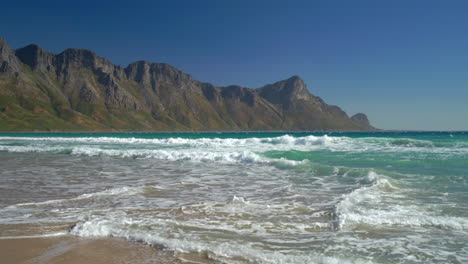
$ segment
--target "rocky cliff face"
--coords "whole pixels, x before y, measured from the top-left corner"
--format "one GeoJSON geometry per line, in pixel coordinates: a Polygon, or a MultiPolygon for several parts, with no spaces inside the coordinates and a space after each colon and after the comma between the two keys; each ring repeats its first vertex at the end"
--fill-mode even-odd
{"type": "Polygon", "coordinates": [[[59,54],[53,54],[36,45],[30,45],[13,51],[4,40],[0,38],[0,131],[15,130],[150,130],[154,131],[169,130],[361,130],[375,130],[368,122],[358,117],[350,119],[339,107],[326,104],[323,100],[311,94],[302,79],[297,76],[256,89],[246,88],[238,86],[218,87],[211,84],[198,81],[168,64],[139,61],[122,68],[88,50],[76,49],[68,49],[59,54]]]}

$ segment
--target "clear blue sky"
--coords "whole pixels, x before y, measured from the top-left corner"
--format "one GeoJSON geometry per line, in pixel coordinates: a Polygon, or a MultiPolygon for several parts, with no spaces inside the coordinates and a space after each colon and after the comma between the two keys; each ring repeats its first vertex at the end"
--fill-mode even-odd
{"type": "Polygon", "coordinates": [[[341,106],[349,115],[364,111],[376,127],[387,129],[468,130],[468,1],[432,0],[352,1],[348,0],[300,1],[187,0],[183,1],[5,1],[1,6],[0,33],[14,49],[33,42],[57,54],[68,47],[89,49],[117,64],[124,66],[138,60],[170,63],[197,79],[220,85],[237,84],[248,87],[259,87],[297,74],[303,78],[313,94],[322,97],[327,103],[341,106]]]}

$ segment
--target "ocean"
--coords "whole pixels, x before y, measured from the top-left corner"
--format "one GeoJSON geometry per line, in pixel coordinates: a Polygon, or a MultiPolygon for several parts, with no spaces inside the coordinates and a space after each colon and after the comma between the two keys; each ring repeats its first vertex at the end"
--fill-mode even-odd
{"type": "Polygon", "coordinates": [[[468,132],[387,132],[365,133],[280,133],[241,132],[237,133],[0,133],[0,239],[21,237],[74,236],[89,238],[108,237],[148,244],[178,256],[197,254],[208,262],[223,263],[468,263],[468,132]]]}

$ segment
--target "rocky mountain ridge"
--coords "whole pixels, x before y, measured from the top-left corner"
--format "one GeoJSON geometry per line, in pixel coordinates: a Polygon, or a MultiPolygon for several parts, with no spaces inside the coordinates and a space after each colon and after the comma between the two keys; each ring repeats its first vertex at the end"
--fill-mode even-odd
{"type": "Polygon", "coordinates": [[[54,54],[34,44],[15,50],[11,49],[5,40],[0,37],[0,131],[135,131],[191,131],[216,130],[229,131],[252,130],[280,130],[303,131],[308,130],[359,131],[376,130],[360,115],[357,119],[350,118],[339,107],[326,104],[322,99],[311,94],[302,79],[297,76],[256,89],[240,87],[236,85],[221,87],[195,80],[189,75],[168,64],[142,61],[135,62],[124,68],[116,65],[88,50],[78,49],[68,49],[58,54],[54,54]]]}

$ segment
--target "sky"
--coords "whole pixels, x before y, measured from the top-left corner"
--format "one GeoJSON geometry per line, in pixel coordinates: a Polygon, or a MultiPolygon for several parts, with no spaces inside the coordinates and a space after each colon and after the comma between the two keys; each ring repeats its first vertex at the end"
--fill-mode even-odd
{"type": "Polygon", "coordinates": [[[424,130],[468,130],[468,1],[443,0],[394,0],[390,1],[370,0],[276,1],[230,0],[114,1],[17,1],[3,2],[0,20],[0,33],[14,49],[34,43],[54,53],[59,53],[67,48],[83,48],[92,50],[116,64],[124,66],[139,60],[169,63],[197,79],[221,86],[233,84],[255,88],[297,75],[304,80],[312,94],[321,97],[329,104],[338,105],[350,115],[360,112],[366,113],[373,125],[383,129],[424,130]]]}

